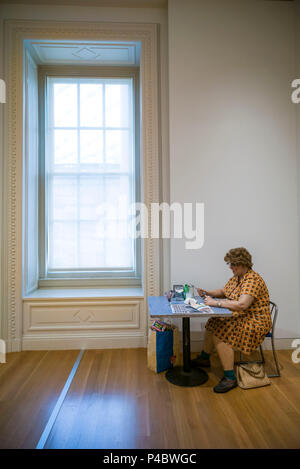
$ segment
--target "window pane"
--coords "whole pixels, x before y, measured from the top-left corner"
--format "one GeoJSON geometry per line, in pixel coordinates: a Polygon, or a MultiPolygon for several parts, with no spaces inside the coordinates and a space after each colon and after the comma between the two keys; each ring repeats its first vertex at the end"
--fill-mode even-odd
{"type": "Polygon", "coordinates": [[[77,130],[54,130],[54,164],[77,164],[77,130]]]}
{"type": "Polygon", "coordinates": [[[103,222],[80,222],[80,241],[79,264],[79,268],[96,268],[100,266],[103,267],[105,264],[105,247],[103,238],[104,228],[103,222]]]}
{"type": "Polygon", "coordinates": [[[87,84],[80,84],[80,125],[83,127],[101,127],[103,124],[103,84],[87,84]]]}
{"type": "Polygon", "coordinates": [[[49,268],[74,268],[78,265],[77,256],[77,223],[73,222],[54,222],[50,224],[49,235],[49,255],[48,264],[49,268]]]}
{"type": "Polygon", "coordinates": [[[56,83],[58,84],[54,84],[54,127],[73,127],[77,126],[77,84],[60,84],[56,83]]]}
{"type": "Polygon", "coordinates": [[[103,162],[103,131],[97,130],[80,130],[80,163],[97,163],[99,164],[103,162]]]}
{"type": "Polygon", "coordinates": [[[109,176],[105,178],[105,193],[106,201],[109,207],[109,211],[106,216],[110,220],[128,220],[128,207],[132,202],[132,198],[130,181],[127,176],[117,177],[109,177],[109,176]]]}
{"type": "Polygon", "coordinates": [[[107,127],[129,127],[130,123],[130,113],[129,98],[130,88],[128,84],[106,84],[105,87],[105,123],[107,127]]]}
{"type": "Polygon", "coordinates": [[[62,83],[62,79],[49,78],[49,98],[48,103],[49,117],[49,133],[46,166],[47,170],[48,192],[46,200],[48,205],[48,266],[50,271],[55,269],[78,270],[116,269],[124,267],[134,269],[135,243],[131,234],[133,223],[129,213],[129,205],[133,202],[135,193],[132,112],[132,80],[116,79],[92,79],[74,78],[71,83],[62,83]],[[106,110],[103,116],[104,101],[106,110]],[[81,98],[78,102],[77,95],[81,98]]]}
{"type": "MultiPolygon", "coordinates": [[[[96,221],[101,219],[104,214],[103,208],[101,204],[104,199],[104,190],[103,177],[90,175],[88,176],[80,176],[80,186],[79,190],[80,202],[80,220],[92,220],[96,221]]],[[[103,232],[101,237],[103,238],[103,232]]]]}
{"type": "Polygon", "coordinates": [[[129,132],[125,130],[106,130],[106,162],[110,164],[118,164],[123,171],[129,171],[129,166],[128,161],[131,150],[129,147],[129,132]]]}
{"type": "MultiPolygon", "coordinates": [[[[62,220],[63,221],[76,220],[78,215],[77,204],[77,178],[53,177],[52,180],[52,190],[50,194],[52,193],[52,208],[53,212],[52,216],[54,221],[62,220]]],[[[51,180],[49,183],[51,184],[51,180]]]]}
{"type": "MultiPolygon", "coordinates": [[[[132,239],[119,239],[117,244],[114,239],[107,239],[106,244],[106,249],[105,253],[106,257],[106,266],[111,267],[115,266],[124,267],[133,266],[132,257],[132,252],[133,254],[132,245],[132,239]]],[[[116,225],[116,229],[118,228],[116,225]]]]}

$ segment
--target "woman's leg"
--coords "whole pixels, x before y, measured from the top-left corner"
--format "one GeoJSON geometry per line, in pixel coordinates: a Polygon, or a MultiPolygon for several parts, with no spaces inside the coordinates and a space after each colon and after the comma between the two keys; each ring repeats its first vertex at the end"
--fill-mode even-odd
{"type": "Polygon", "coordinates": [[[224,371],[229,370],[233,370],[234,368],[234,352],[233,348],[229,345],[223,342],[218,338],[214,335],[213,336],[213,342],[215,346],[221,361],[224,371]]]}
{"type": "Polygon", "coordinates": [[[229,345],[223,342],[214,335],[213,339],[224,370],[224,376],[219,383],[219,384],[214,387],[214,392],[219,393],[225,393],[238,386],[236,377],[234,371],[234,352],[233,348],[229,345]]]}
{"type": "Polygon", "coordinates": [[[205,353],[210,354],[212,353],[214,345],[213,336],[213,334],[209,331],[206,328],[204,338],[204,342],[203,349],[205,353]]]}

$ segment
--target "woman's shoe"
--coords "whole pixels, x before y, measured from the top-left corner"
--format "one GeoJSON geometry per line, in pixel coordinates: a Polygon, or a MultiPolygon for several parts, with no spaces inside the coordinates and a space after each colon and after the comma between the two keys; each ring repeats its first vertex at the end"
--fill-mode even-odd
{"type": "Polygon", "coordinates": [[[221,380],[218,385],[217,385],[213,388],[214,392],[219,393],[225,393],[236,387],[237,387],[237,380],[232,380],[224,376],[221,380]]]}
{"type": "Polygon", "coordinates": [[[196,358],[191,360],[191,362],[192,366],[199,367],[210,367],[210,361],[209,359],[205,359],[200,356],[202,355],[198,355],[196,358]]]}

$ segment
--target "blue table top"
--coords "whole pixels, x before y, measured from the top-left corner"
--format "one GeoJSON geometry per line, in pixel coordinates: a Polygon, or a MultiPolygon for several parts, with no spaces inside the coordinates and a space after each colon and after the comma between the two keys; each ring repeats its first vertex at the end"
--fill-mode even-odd
{"type": "MultiPolygon", "coordinates": [[[[188,312],[184,313],[173,313],[170,304],[174,302],[169,303],[165,296],[149,296],[148,301],[150,316],[153,317],[201,317],[205,318],[218,317],[232,317],[232,312],[226,308],[210,307],[212,309],[212,313],[204,312],[200,312],[191,308],[188,312]]],[[[203,302],[202,298],[195,296],[196,302],[203,302]]],[[[176,303],[184,304],[184,301],[173,301],[176,303]]]]}

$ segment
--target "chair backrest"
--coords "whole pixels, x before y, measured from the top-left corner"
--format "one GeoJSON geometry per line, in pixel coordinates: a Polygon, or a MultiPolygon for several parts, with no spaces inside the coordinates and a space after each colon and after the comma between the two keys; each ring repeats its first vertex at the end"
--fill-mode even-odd
{"type": "Polygon", "coordinates": [[[278,314],[278,307],[274,302],[270,301],[269,300],[270,305],[270,309],[272,322],[272,332],[274,329],[278,314]]]}

